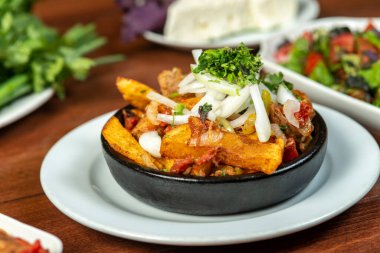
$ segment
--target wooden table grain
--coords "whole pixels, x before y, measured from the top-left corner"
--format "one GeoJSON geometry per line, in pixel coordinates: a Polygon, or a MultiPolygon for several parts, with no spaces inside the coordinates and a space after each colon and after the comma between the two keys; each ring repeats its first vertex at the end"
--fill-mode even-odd
{"type": "MultiPolygon", "coordinates": [[[[120,40],[119,31],[122,16],[112,0],[67,0],[63,1],[45,0],[37,4],[35,11],[46,23],[62,31],[78,22],[95,22],[100,33],[109,39],[108,44],[92,55],[123,53],[128,57],[126,61],[94,69],[85,83],[72,80],[66,81],[67,99],[62,102],[55,97],[36,111],[15,123],[0,130],[0,212],[54,234],[62,240],[64,245],[64,252],[74,253],[81,252],[134,252],[245,252],[380,252],[380,183],[378,182],[364,198],[351,208],[340,215],[320,225],[294,234],[260,242],[217,247],[180,247],[151,244],[122,239],[98,232],[81,225],[61,213],[46,197],[41,187],[39,176],[42,161],[52,145],[68,132],[83,123],[99,115],[121,107],[124,103],[114,86],[116,76],[123,75],[156,86],[156,76],[162,70],[176,66],[186,69],[193,60],[189,52],[179,51],[159,46],[140,39],[127,44],[120,40]]],[[[321,0],[321,17],[330,16],[380,16],[380,5],[378,0],[321,0]]],[[[379,143],[380,143],[380,133],[373,133],[379,143]]]]}

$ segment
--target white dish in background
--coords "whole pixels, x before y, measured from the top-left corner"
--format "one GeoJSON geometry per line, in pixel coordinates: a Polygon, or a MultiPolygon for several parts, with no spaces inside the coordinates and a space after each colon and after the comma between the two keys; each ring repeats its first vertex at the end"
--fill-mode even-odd
{"type": "MultiPolygon", "coordinates": [[[[351,97],[327,87],[304,76],[293,71],[287,69],[276,63],[276,62],[273,56],[278,46],[286,39],[292,41],[301,35],[305,31],[309,31],[318,28],[324,28],[329,29],[333,27],[344,26],[349,27],[352,31],[359,30],[364,30],[369,20],[368,18],[358,18],[335,17],[331,18],[325,18],[312,21],[305,25],[293,30],[278,34],[263,42],[260,47],[260,53],[264,60],[265,69],[270,72],[283,72],[286,79],[294,84],[295,88],[302,90],[315,102],[326,105],[342,112],[358,121],[364,125],[376,131],[380,132],[380,109],[370,104],[351,97]]],[[[372,21],[376,27],[380,28],[380,18],[372,18],[372,21]]]]}
{"type": "Polygon", "coordinates": [[[261,41],[278,33],[284,30],[287,30],[299,24],[315,18],[318,16],[320,8],[317,0],[300,0],[300,6],[297,17],[295,18],[294,22],[286,26],[277,29],[266,31],[260,31],[240,33],[238,34],[210,42],[202,42],[192,41],[186,42],[174,40],[166,38],[163,34],[149,31],[147,31],[142,35],[146,40],[162,45],[182,49],[189,50],[197,48],[214,48],[226,46],[231,46],[231,47],[239,45],[242,42],[248,45],[258,45],[261,41]]]}
{"type": "Polygon", "coordinates": [[[319,172],[306,189],[293,198],[275,206],[247,213],[224,216],[195,216],[172,213],[157,209],[139,201],[123,190],[113,178],[103,158],[100,137],[102,127],[113,113],[105,114],[86,123],[73,130],[56,143],[47,154],[42,165],[40,179],[44,191],[52,203],[65,214],[83,225],[105,233],[124,238],[153,243],[176,245],[218,245],[242,243],[267,239],[277,237],[299,231],[319,224],[343,212],[360,200],[374,185],[379,175],[380,167],[380,156],[378,145],[370,134],[361,126],[351,119],[331,109],[316,104],[315,107],[325,120],[328,128],[328,144],[326,157],[319,172]]]}
{"type": "Polygon", "coordinates": [[[53,89],[50,88],[45,90],[40,93],[36,93],[30,94],[16,100],[0,110],[0,128],[4,127],[14,122],[32,112],[48,101],[54,94],[53,89]]]}
{"type": "Polygon", "coordinates": [[[63,249],[62,243],[60,239],[55,236],[51,234],[31,226],[23,223],[19,221],[7,216],[0,213],[0,229],[4,230],[8,234],[13,237],[20,238],[32,244],[37,240],[40,240],[41,244],[44,249],[48,249],[50,253],[61,253],[63,249]]]}

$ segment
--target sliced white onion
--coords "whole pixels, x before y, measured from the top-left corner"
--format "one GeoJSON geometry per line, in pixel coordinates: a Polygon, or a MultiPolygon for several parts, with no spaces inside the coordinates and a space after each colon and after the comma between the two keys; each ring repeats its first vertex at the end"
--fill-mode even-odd
{"type": "Polygon", "coordinates": [[[297,119],[295,118],[294,113],[299,112],[300,108],[300,102],[296,100],[292,100],[288,99],[285,103],[283,107],[283,111],[286,118],[289,122],[289,123],[298,128],[299,128],[299,123],[297,119]]]}
{"type": "Polygon", "coordinates": [[[221,101],[227,96],[223,93],[219,92],[215,90],[208,90],[207,93],[215,99],[219,101],[221,101]]]}
{"type": "Polygon", "coordinates": [[[271,128],[269,119],[262,99],[261,96],[259,88],[257,84],[255,84],[250,87],[250,91],[252,99],[253,100],[256,113],[256,117],[255,126],[258,137],[260,142],[264,142],[268,141],[271,135],[271,128]]]}
{"type": "Polygon", "coordinates": [[[271,129],[272,129],[274,133],[277,138],[282,138],[285,142],[286,140],[287,139],[285,135],[280,128],[281,127],[277,124],[271,124],[271,129]]]}
{"type": "Polygon", "coordinates": [[[260,82],[259,87],[261,94],[263,90],[264,90],[268,91],[271,96],[272,102],[277,102],[277,95],[272,92],[265,84],[261,83],[260,82]]]}
{"type": "Polygon", "coordinates": [[[231,95],[224,99],[221,104],[219,109],[220,111],[219,116],[225,118],[227,118],[233,114],[233,113],[237,112],[240,107],[244,104],[246,100],[248,100],[250,94],[249,90],[249,86],[247,86],[240,90],[239,95],[231,95]]]}
{"type": "Polygon", "coordinates": [[[280,85],[277,92],[277,101],[281,104],[286,104],[284,103],[288,100],[292,100],[297,101],[297,100],[293,94],[286,86],[282,85],[280,85]]]}
{"type": "MultiPolygon", "coordinates": [[[[211,112],[215,112],[219,107],[221,103],[222,102],[214,98],[214,96],[208,92],[198,101],[198,103],[194,105],[194,106],[191,110],[191,114],[199,116],[199,115],[198,111],[200,106],[202,106],[206,103],[212,106],[212,108],[211,112]]],[[[209,111],[209,115],[210,117],[210,113],[209,111]]],[[[210,120],[212,120],[211,118],[210,120]]]]}
{"type": "Polygon", "coordinates": [[[178,85],[178,87],[182,87],[187,85],[196,80],[195,79],[195,78],[192,72],[190,72],[186,77],[185,76],[178,85]]]}
{"type": "Polygon", "coordinates": [[[194,81],[185,86],[179,87],[178,92],[179,94],[194,93],[196,93],[191,91],[196,90],[197,90],[201,89],[205,91],[202,92],[205,92],[206,90],[204,84],[194,81]]]}
{"type": "Polygon", "coordinates": [[[203,50],[201,49],[195,49],[191,51],[193,52],[192,53],[195,63],[198,64],[199,62],[198,60],[200,56],[201,55],[203,50]]]}
{"type": "MultiPolygon", "coordinates": [[[[146,97],[151,100],[167,106],[174,109],[177,105],[178,104],[174,101],[160,94],[153,91],[150,91],[147,95],[146,97]]],[[[190,112],[186,109],[184,109],[184,113],[187,114],[190,112]]]]}
{"type": "Polygon", "coordinates": [[[170,124],[176,125],[180,125],[188,123],[188,120],[191,115],[172,115],[162,114],[158,114],[157,116],[157,120],[170,124]]]}
{"type": "Polygon", "coordinates": [[[239,113],[246,109],[251,105],[253,106],[253,104],[251,98],[248,99],[243,103],[241,107],[237,109],[236,113],[239,113]]]}
{"type": "Polygon", "coordinates": [[[146,132],[141,135],[139,139],[139,143],[143,149],[153,156],[159,158],[161,157],[160,151],[161,143],[161,138],[158,134],[157,131],[149,131],[151,132],[146,132]]]}
{"type": "Polygon", "coordinates": [[[211,75],[206,73],[202,74],[197,74],[193,73],[196,79],[200,82],[204,84],[207,88],[218,91],[225,94],[230,95],[237,95],[239,94],[240,86],[233,84],[230,83],[224,80],[219,79],[211,75]]]}
{"type": "Polygon", "coordinates": [[[248,118],[252,113],[255,113],[255,109],[254,109],[253,105],[247,109],[245,113],[244,113],[240,116],[234,120],[230,121],[230,125],[234,128],[236,128],[242,126],[248,118]]]}

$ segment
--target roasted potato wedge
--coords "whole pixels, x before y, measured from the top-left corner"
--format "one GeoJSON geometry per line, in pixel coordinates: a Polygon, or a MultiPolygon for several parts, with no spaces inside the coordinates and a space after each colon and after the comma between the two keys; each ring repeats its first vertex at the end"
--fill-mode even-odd
{"type": "Polygon", "coordinates": [[[260,171],[268,174],[272,174],[282,162],[282,158],[284,147],[284,141],[281,139],[277,139],[273,142],[263,143],[259,142],[255,137],[252,137],[223,132],[223,137],[219,140],[215,142],[211,142],[206,146],[196,146],[198,147],[189,146],[191,135],[191,131],[188,123],[177,127],[167,132],[162,139],[161,150],[161,154],[166,157],[173,158],[186,158],[190,157],[195,159],[199,157],[212,147],[220,147],[222,148],[218,156],[220,156],[221,163],[246,169],[260,171]]]}
{"type": "Polygon", "coordinates": [[[136,107],[141,110],[144,110],[146,106],[150,103],[150,100],[146,98],[146,96],[150,91],[154,91],[153,89],[146,85],[135,80],[122,77],[118,77],[116,83],[116,85],[119,91],[123,96],[124,99],[132,105],[136,107]]]}
{"type": "Polygon", "coordinates": [[[106,124],[103,129],[102,132],[103,137],[107,140],[108,143],[115,151],[128,158],[140,165],[155,169],[158,169],[160,166],[159,162],[155,160],[152,156],[143,149],[137,141],[128,130],[124,128],[120,122],[116,117],[112,117],[106,124]]]}

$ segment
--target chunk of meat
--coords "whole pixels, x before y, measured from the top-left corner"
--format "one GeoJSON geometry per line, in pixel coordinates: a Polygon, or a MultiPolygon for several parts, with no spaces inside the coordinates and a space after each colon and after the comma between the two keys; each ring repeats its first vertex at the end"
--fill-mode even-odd
{"type": "Polygon", "coordinates": [[[178,91],[178,86],[179,82],[183,79],[183,75],[181,69],[177,68],[173,68],[172,70],[166,70],[161,72],[158,76],[158,82],[160,86],[162,95],[168,97],[173,93],[178,91]]]}

